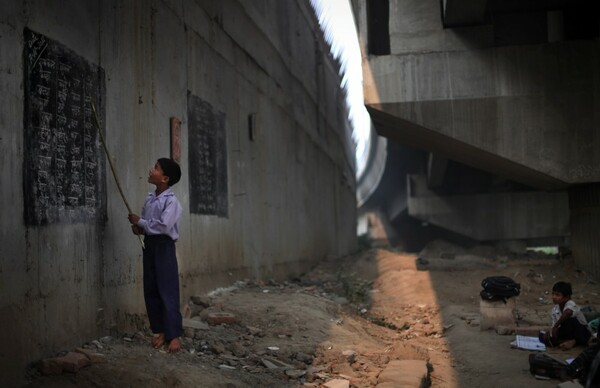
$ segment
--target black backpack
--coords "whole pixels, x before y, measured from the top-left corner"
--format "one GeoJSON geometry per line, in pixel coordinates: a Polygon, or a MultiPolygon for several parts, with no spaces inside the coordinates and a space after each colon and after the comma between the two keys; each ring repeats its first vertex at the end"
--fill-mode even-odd
{"type": "Polygon", "coordinates": [[[529,369],[531,374],[545,377],[562,379],[567,376],[567,363],[552,356],[546,353],[531,353],[529,356],[529,369]]]}
{"type": "Polygon", "coordinates": [[[491,276],[493,277],[488,277],[482,280],[481,284],[484,289],[480,293],[481,299],[489,301],[505,300],[511,297],[520,295],[520,284],[515,282],[511,278],[504,276],[491,276]]]}

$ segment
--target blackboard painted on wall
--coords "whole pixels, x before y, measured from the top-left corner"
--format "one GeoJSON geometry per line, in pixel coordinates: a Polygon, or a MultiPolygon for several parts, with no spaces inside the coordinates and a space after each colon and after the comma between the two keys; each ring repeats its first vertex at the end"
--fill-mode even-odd
{"type": "Polygon", "coordinates": [[[188,121],[189,143],[188,149],[190,196],[190,213],[206,215],[216,215],[222,217],[228,217],[227,161],[225,119],[225,114],[213,108],[211,104],[188,92],[188,121]]]}
{"type": "Polygon", "coordinates": [[[24,142],[25,146],[23,172],[25,219],[26,225],[44,225],[56,223],[102,222],[106,220],[105,182],[105,166],[98,133],[93,121],[90,103],[94,103],[100,117],[104,117],[104,107],[105,91],[104,72],[100,67],[92,64],[71,50],[41,34],[25,28],[23,53],[24,69],[24,142]]]}

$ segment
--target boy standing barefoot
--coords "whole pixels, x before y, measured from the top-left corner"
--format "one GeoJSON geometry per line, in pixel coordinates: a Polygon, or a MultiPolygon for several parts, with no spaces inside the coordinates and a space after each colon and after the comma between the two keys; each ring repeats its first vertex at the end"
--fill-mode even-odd
{"type": "Polygon", "coordinates": [[[179,166],[174,160],[166,158],[159,158],[149,173],[148,182],[156,187],[155,191],[148,194],[142,209],[141,217],[135,214],[129,214],[128,218],[132,226],[133,233],[137,235],[144,235],[143,270],[144,297],[150,325],[154,335],[152,342],[153,347],[159,348],[168,341],[168,351],[172,353],[180,351],[181,346],[179,337],[183,334],[180,307],[179,283],[175,244],[178,239],[178,224],[182,211],[182,207],[170,187],[177,183],[181,176],[181,171],[179,166]]]}

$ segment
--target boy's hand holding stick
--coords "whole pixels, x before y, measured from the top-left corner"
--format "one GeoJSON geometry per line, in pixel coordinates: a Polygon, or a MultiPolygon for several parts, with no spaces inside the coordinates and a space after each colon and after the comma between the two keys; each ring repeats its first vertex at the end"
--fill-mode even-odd
{"type": "MultiPolygon", "coordinates": [[[[107,158],[116,184],[119,192],[124,203],[127,209],[129,214],[133,214],[130,207],[123,192],[111,158],[104,139],[99,122],[94,104],[90,103],[93,114],[94,121],[95,125],[98,130],[103,148],[107,158]]],[[[145,249],[144,243],[141,237],[141,232],[136,224],[132,226],[137,227],[137,234],[135,228],[132,228],[133,232],[138,235],[138,238],[143,249],[145,249]]]]}

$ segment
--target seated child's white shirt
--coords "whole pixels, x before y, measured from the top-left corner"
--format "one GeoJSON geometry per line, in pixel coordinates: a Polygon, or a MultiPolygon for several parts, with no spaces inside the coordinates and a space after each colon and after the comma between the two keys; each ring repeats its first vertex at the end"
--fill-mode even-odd
{"type": "MultiPolygon", "coordinates": [[[[572,299],[566,302],[563,310],[569,310],[573,311],[572,317],[577,318],[580,323],[587,326],[587,321],[584,315],[580,310],[580,309],[572,299]]],[[[560,306],[557,304],[552,309],[551,317],[552,321],[552,326],[554,326],[564,312],[560,310],[560,306]]]]}

